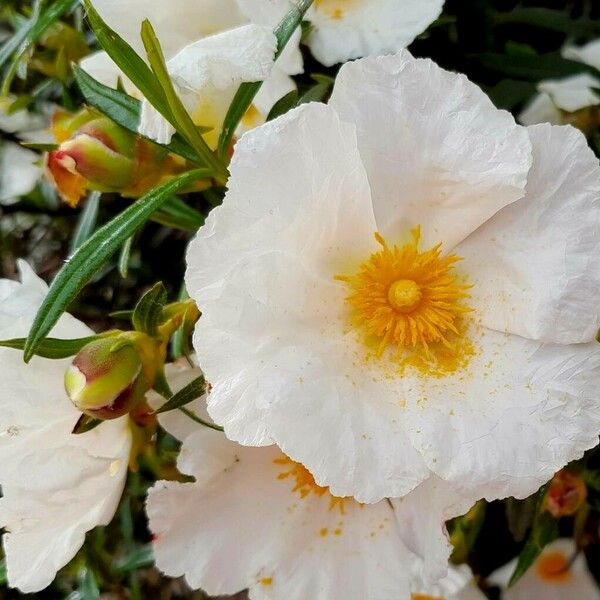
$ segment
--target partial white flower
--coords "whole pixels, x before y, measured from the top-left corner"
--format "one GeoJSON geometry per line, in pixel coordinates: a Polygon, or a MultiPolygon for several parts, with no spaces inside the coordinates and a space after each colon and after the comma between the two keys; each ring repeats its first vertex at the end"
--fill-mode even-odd
{"type": "MultiPolygon", "coordinates": [[[[0,526],[4,527],[3,543],[6,556],[9,585],[27,593],[39,591],[51,583],[57,571],[70,561],[83,544],[86,532],[98,525],[105,525],[110,521],[118,505],[125,479],[131,440],[126,418],[104,423],[88,433],[77,435],[70,434],[80,415],[64,393],[63,379],[69,360],[53,360],[34,358],[28,366],[24,363],[20,352],[0,347],[0,368],[3,376],[0,390],[0,484],[2,491],[0,502],[0,526]]],[[[26,336],[34,316],[47,291],[46,285],[37,277],[26,263],[20,262],[22,283],[0,279],[0,340],[26,336]]],[[[54,337],[73,338],[92,334],[86,326],[69,315],[63,315],[53,332],[54,337]]]]}
{"type": "MultiPolygon", "coordinates": [[[[411,526],[422,535],[428,535],[428,530],[419,531],[425,513],[411,515],[396,513],[388,501],[362,506],[351,498],[336,498],[325,488],[319,487],[305,468],[287,457],[276,447],[246,448],[229,441],[222,433],[200,426],[178,411],[159,414],[160,424],[183,442],[178,464],[181,471],[194,477],[194,483],[159,482],[150,490],[147,505],[157,566],[169,576],[184,576],[192,588],[201,588],[211,595],[231,594],[247,588],[252,599],[302,599],[327,600],[338,597],[352,600],[421,599],[425,593],[449,599],[469,599],[472,577],[468,569],[453,569],[444,580],[433,586],[421,580],[421,560],[404,545],[401,528],[411,526]]],[[[176,391],[199,374],[199,370],[182,369],[178,373],[173,365],[167,373],[172,387],[176,391]]],[[[187,406],[196,414],[208,420],[202,398],[187,406]]]]}
{"type": "Polygon", "coordinates": [[[0,204],[6,205],[15,203],[23,196],[32,192],[43,175],[43,169],[40,164],[41,157],[36,153],[13,142],[7,141],[0,143],[0,204]]]}
{"type": "MultiPolygon", "coordinates": [[[[571,127],[519,127],[507,112],[497,110],[482,91],[466,79],[402,51],[399,55],[359,60],[342,66],[329,106],[311,103],[246,134],[236,145],[227,195],[189,246],[186,285],[203,313],[193,338],[200,365],[212,387],[207,406],[212,417],[239,444],[258,446],[277,445],[292,459],[305,465],[319,484],[338,496],[353,496],[364,503],[403,496],[427,482],[451,489],[466,506],[482,497],[529,496],[562,466],[599,442],[600,412],[596,392],[600,379],[600,345],[594,340],[600,321],[596,298],[600,289],[600,167],[582,135],[571,127]]],[[[437,570],[448,548],[438,547],[429,569],[437,570]]]]}
{"type": "MultiPolygon", "coordinates": [[[[600,79],[588,73],[584,73],[560,79],[545,80],[538,83],[538,93],[519,115],[519,121],[525,125],[547,122],[555,124],[562,124],[567,122],[566,118],[564,113],[571,113],[600,104],[600,96],[597,91],[600,86],[600,79]]],[[[600,40],[596,40],[581,47],[571,46],[564,48],[562,53],[564,57],[581,62],[600,70],[600,40]]]]}
{"type": "MultiPolygon", "coordinates": [[[[265,80],[264,84],[245,118],[239,133],[264,122],[272,106],[296,86],[290,76],[302,72],[302,59],[299,49],[300,33],[296,32],[278,61],[273,65],[276,43],[271,31],[291,7],[288,0],[180,0],[166,3],[162,0],[94,0],[94,6],[106,21],[144,57],[145,53],[140,37],[141,22],[146,18],[150,20],[161,43],[176,88],[197,124],[214,129],[204,136],[210,146],[216,145],[220,128],[228,106],[241,82],[265,80]]],[[[122,74],[103,51],[84,59],[81,63],[82,68],[106,85],[114,86],[122,74]]],[[[145,101],[140,128],[140,132],[162,143],[169,142],[173,132],[172,126],[145,101]]],[[[130,82],[124,78],[124,83],[130,93],[137,93],[130,82]]]]}
{"type": "Polygon", "coordinates": [[[472,573],[468,566],[462,565],[458,567],[450,566],[448,570],[448,574],[444,579],[433,585],[417,584],[413,586],[414,591],[410,600],[485,600],[486,596],[482,593],[474,582],[472,573]]]}
{"type": "MultiPolygon", "coordinates": [[[[600,589],[587,568],[585,556],[581,553],[576,556],[577,550],[573,539],[567,538],[561,538],[545,547],[541,555],[515,585],[503,590],[502,600],[564,600],[569,598],[591,600],[600,600],[600,589]]],[[[487,580],[492,584],[506,588],[517,563],[515,559],[491,575],[487,580]]]]}
{"type": "Polygon", "coordinates": [[[440,15],[444,0],[316,0],[306,16],[312,27],[307,39],[307,43],[316,59],[323,64],[329,66],[352,59],[374,55],[393,53],[406,47],[440,15]]]}

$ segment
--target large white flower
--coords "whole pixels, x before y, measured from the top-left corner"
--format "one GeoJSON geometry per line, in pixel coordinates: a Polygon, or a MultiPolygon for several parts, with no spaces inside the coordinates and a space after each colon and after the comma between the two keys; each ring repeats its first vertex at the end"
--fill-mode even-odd
{"type": "Polygon", "coordinates": [[[306,16],[312,27],[306,41],[317,60],[328,66],[351,59],[396,52],[407,46],[437,18],[442,10],[444,0],[315,0],[314,5],[306,16]]]}
{"type": "MultiPolygon", "coordinates": [[[[600,99],[597,90],[600,86],[600,79],[589,73],[583,73],[564,78],[540,81],[537,87],[539,92],[522,112],[519,116],[519,121],[526,125],[547,122],[558,124],[568,122],[565,113],[573,113],[589,107],[599,105],[600,99]]],[[[564,48],[562,53],[564,57],[581,62],[600,70],[600,39],[581,47],[571,46],[564,48]]]]}
{"type": "MultiPolygon", "coordinates": [[[[540,556],[518,582],[513,586],[503,591],[502,600],[564,600],[569,598],[591,600],[600,600],[600,589],[588,570],[584,554],[577,554],[577,550],[573,539],[561,538],[550,544],[545,548],[540,556]]],[[[489,582],[504,588],[508,583],[517,563],[515,559],[494,573],[488,578],[489,582]]]]}
{"type": "MultiPolygon", "coordinates": [[[[28,366],[24,363],[20,352],[0,347],[0,368],[2,379],[0,390],[0,484],[2,491],[0,502],[0,526],[5,528],[3,540],[7,563],[9,585],[25,592],[38,591],[50,584],[57,572],[74,556],[84,542],[85,533],[97,525],[105,525],[111,520],[120,498],[125,479],[131,440],[126,418],[104,423],[99,427],[85,434],[74,436],[71,432],[80,415],[65,394],[63,384],[64,372],[69,361],[34,358],[28,366]]],[[[0,340],[25,336],[48,289],[25,263],[20,263],[22,283],[0,279],[0,340]]],[[[69,315],[64,315],[52,333],[55,337],[72,338],[92,335],[87,327],[69,315]]]]}
{"type": "MultiPolygon", "coordinates": [[[[266,80],[245,119],[244,127],[249,128],[263,122],[274,103],[296,86],[290,76],[302,72],[302,59],[299,49],[300,31],[296,32],[280,59],[273,65],[276,42],[272,30],[289,8],[288,0],[254,0],[242,2],[235,0],[177,0],[167,3],[162,0],[94,0],[94,5],[102,17],[141,55],[145,55],[140,36],[141,23],[146,18],[150,20],[161,43],[175,88],[197,124],[213,128],[213,132],[206,135],[208,143],[215,146],[224,116],[239,84],[243,82],[266,80]]],[[[174,130],[170,124],[148,103],[144,102],[139,132],[163,143],[169,142],[174,130]]],[[[121,73],[104,52],[85,58],[81,64],[84,69],[106,85],[114,85],[121,73]]]]}
{"type": "Polygon", "coordinates": [[[464,500],[529,495],[563,465],[598,443],[600,412],[596,392],[600,379],[600,346],[594,340],[600,321],[596,299],[600,285],[600,167],[582,135],[574,128],[545,125],[524,129],[463,76],[444,71],[428,60],[416,60],[406,51],[394,56],[364,59],[342,66],[330,105],[309,104],[246,134],[236,145],[227,196],[189,246],[186,284],[203,313],[193,338],[201,367],[212,385],[207,409],[231,439],[245,445],[278,445],[290,458],[307,466],[318,484],[365,502],[403,496],[435,475],[436,483],[457,490],[464,500]]]}
{"type": "MultiPolygon", "coordinates": [[[[232,594],[248,587],[251,599],[320,600],[343,598],[350,600],[401,600],[429,598],[466,599],[483,598],[471,582],[472,577],[468,568],[452,569],[445,579],[434,585],[428,585],[421,580],[422,561],[405,546],[401,529],[411,526],[421,535],[427,535],[427,529],[419,528],[426,516],[425,510],[411,516],[385,501],[370,505],[361,505],[350,498],[336,498],[325,488],[319,487],[305,468],[286,457],[277,447],[247,448],[230,441],[221,433],[201,426],[176,411],[160,415],[161,424],[183,442],[178,464],[181,471],[194,477],[194,483],[159,482],[150,490],[147,505],[157,566],[171,577],[185,576],[191,587],[203,589],[211,595],[232,594]]],[[[175,391],[197,376],[198,370],[185,369],[176,374],[171,367],[168,377],[175,391]]],[[[203,398],[188,406],[196,415],[206,418],[203,398]]]]}

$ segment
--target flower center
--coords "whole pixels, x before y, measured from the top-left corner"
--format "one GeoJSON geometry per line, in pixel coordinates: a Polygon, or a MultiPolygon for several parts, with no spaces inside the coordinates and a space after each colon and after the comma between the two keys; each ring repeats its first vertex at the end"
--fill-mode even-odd
{"type": "Polygon", "coordinates": [[[536,571],[541,579],[548,582],[561,583],[568,581],[571,577],[571,573],[569,569],[569,562],[564,554],[558,550],[553,552],[549,552],[541,556],[536,566],[536,571]]]}
{"type": "Polygon", "coordinates": [[[277,479],[282,480],[290,478],[295,479],[295,484],[291,491],[299,493],[301,500],[313,494],[320,497],[326,494],[330,494],[330,510],[336,508],[343,514],[345,513],[344,504],[347,499],[331,495],[328,487],[322,487],[316,484],[312,475],[303,465],[292,460],[284,454],[280,457],[273,460],[274,464],[283,466],[285,468],[278,474],[277,479]]]}
{"type": "Polygon", "coordinates": [[[352,275],[337,275],[336,279],[345,282],[351,290],[346,299],[351,309],[351,322],[353,327],[361,329],[365,335],[365,342],[370,346],[375,343],[377,356],[381,356],[388,347],[396,348],[400,355],[417,350],[430,358],[437,348],[448,350],[456,349],[456,342],[465,330],[461,325],[463,316],[472,309],[463,303],[470,295],[466,292],[471,286],[461,281],[455,270],[455,264],[461,260],[456,254],[441,255],[441,243],[425,251],[419,251],[420,228],[412,230],[412,241],[402,246],[389,246],[380,234],[374,234],[381,248],[360,265],[357,272],[352,275]]]}

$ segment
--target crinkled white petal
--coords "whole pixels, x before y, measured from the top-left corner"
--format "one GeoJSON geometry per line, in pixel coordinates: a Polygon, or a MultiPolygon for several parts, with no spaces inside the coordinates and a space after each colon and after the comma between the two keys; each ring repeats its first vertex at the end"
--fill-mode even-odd
{"type": "MultiPolygon", "coordinates": [[[[509,588],[503,590],[502,600],[564,600],[569,598],[591,600],[600,600],[600,591],[588,569],[584,555],[580,553],[569,567],[567,575],[556,579],[542,576],[539,567],[546,557],[557,553],[568,562],[577,551],[573,539],[567,538],[561,538],[546,546],[541,555],[516,584],[509,588]]],[[[516,565],[516,559],[491,574],[488,580],[491,584],[506,587],[516,565]]]]}
{"type": "Polygon", "coordinates": [[[545,124],[528,128],[534,151],[534,161],[527,184],[526,196],[498,213],[456,248],[457,254],[465,259],[461,266],[472,284],[470,306],[478,310],[485,326],[539,340],[560,343],[579,343],[593,340],[600,326],[600,311],[597,301],[600,290],[600,165],[582,133],[569,126],[559,127],[545,124]]]}
{"type": "Polygon", "coordinates": [[[469,332],[477,352],[466,367],[442,378],[428,378],[416,372],[406,378],[407,405],[404,420],[413,442],[431,470],[449,482],[465,496],[471,493],[490,499],[512,496],[523,498],[534,492],[560,468],[598,443],[600,424],[600,407],[597,401],[597,390],[600,383],[600,345],[596,342],[566,346],[540,343],[517,336],[477,327],[469,332]]]}
{"type": "Polygon", "coordinates": [[[38,154],[15,143],[8,141],[0,143],[0,204],[10,204],[18,201],[20,197],[32,192],[43,174],[43,168],[38,164],[41,158],[38,154]]]}
{"type": "Polygon", "coordinates": [[[413,58],[406,50],[398,55],[365,59],[344,65],[338,76],[330,104],[338,111],[342,120],[356,124],[360,152],[368,174],[379,231],[393,244],[412,228],[421,225],[423,248],[442,242],[447,252],[501,208],[523,197],[527,176],[531,163],[531,146],[526,130],[516,124],[509,113],[496,109],[487,96],[464,76],[443,70],[430,60],[413,58]]]}
{"type": "MultiPolygon", "coordinates": [[[[39,591],[51,583],[57,571],[71,559],[83,544],[86,532],[96,526],[107,524],[112,517],[119,501],[125,478],[131,437],[125,419],[105,423],[88,433],[76,436],[71,432],[80,415],[65,395],[62,378],[69,360],[54,361],[35,357],[27,366],[18,351],[4,348],[0,350],[0,367],[2,371],[2,386],[0,393],[0,482],[2,489],[0,504],[0,525],[5,528],[3,542],[6,555],[9,584],[25,592],[39,591]]],[[[22,284],[0,280],[0,339],[26,336],[35,313],[47,289],[26,264],[21,262],[22,284]]],[[[90,335],[90,329],[66,314],[53,331],[53,336],[66,338],[90,335]]]]}
{"type": "Polygon", "coordinates": [[[568,112],[574,112],[600,103],[600,97],[596,91],[600,86],[600,80],[588,73],[584,73],[558,80],[547,80],[543,81],[538,84],[538,90],[549,95],[554,103],[558,108],[568,112]]]}
{"type": "Polygon", "coordinates": [[[596,69],[600,69],[600,39],[597,39],[582,46],[568,46],[563,49],[562,55],[566,58],[579,61],[596,68],[596,69]]]}
{"type": "MultiPolygon", "coordinates": [[[[243,82],[261,81],[267,78],[271,72],[277,41],[271,29],[267,27],[250,24],[201,39],[187,46],[166,63],[175,87],[188,111],[194,113],[199,111],[205,98],[207,90],[225,91],[234,89],[243,82]]],[[[161,143],[168,143],[174,131],[172,127],[157,110],[144,99],[139,127],[140,133],[161,143]]],[[[223,97],[217,95],[219,103],[223,101],[223,97]]]]}
{"type": "Polygon", "coordinates": [[[245,22],[245,18],[239,10],[235,0],[93,0],[93,4],[103,19],[141,55],[146,56],[140,33],[143,20],[148,19],[154,28],[166,58],[170,58],[185,46],[201,38],[229,28],[235,27],[245,22]]]}
{"type": "Polygon", "coordinates": [[[307,41],[313,54],[321,64],[328,66],[351,59],[373,55],[387,54],[399,51],[408,45],[438,17],[442,9],[444,0],[317,0],[306,16],[313,27],[307,41]]]}
{"type": "MultiPolygon", "coordinates": [[[[477,495],[465,498],[459,490],[435,475],[431,476],[404,498],[395,498],[391,500],[398,523],[400,536],[408,548],[422,559],[420,578],[423,583],[423,589],[427,589],[435,582],[446,577],[453,581],[452,572],[448,574],[448,562],[452,548],[445,525],[446,521],[466,513],[478,499],[477,495]]],[[[469,580],[472,576],[465,580],[465,584],[469,580]]],[[[435,596],[430,590],[429,594],[435,596]]]]}
{"type": "Polygon", "coordinates": [[[486,596],[478,589],[473,579],[473,575],[470,569],[467,565],[454,566],[450,565],[448,568],[448,574],[441,580],[434,584],[413,584],[413,592],[419,594],[425,595],[428,597],[449,600],[485,600],[486,596]]]}
{"type": "Polygon", "coordinates": [[[538,93],[527,105],[519,115],[518,119],[520,123],[527,126],[546,122],[559,125],[563,121],[561,112],[557,107],[549,94],[545,93],[538,93]]]}

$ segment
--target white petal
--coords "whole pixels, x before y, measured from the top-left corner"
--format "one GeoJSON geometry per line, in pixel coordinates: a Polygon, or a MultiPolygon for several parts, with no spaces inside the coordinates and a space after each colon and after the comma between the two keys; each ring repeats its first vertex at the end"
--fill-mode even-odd
{"type": "Polygon", "coordinates": [[[252,599],[285,598],[289,600],[374,597],[385,600],[408,596],[408,584],[414,559],[400,541],[391,508],[384,502],[374,505],[360,506],[350,499],[344,501],[342,512],[337,505],[332,505],[329,494],[318,495],[313,492],[303,497],[293,490],[296,482],[294,477],[280,478],[289,467],[273,463],[281,454],[277,448],[246,449],[229,442],[220,434],[207,430],[200,430],[185,440],[183,449],[195,462],[194,474],[202,483],[184,484],[160,482],[150,491],[147,506],[157,563],[160,569],[172,576],[184,575],[193,588],[201,587],[210,594],[234,593],[248,587],[252,599]],[[215,457],[229,456],[228,460],[219,462],[215,457]]]}
{"type": "MultiPolygon", "coordinates": [[[[105,423],[88,433],[76,436],[70,433],[80,415],[64,394],[63,377],[68,360],[55,361],[35,358],[27,366],[18,351],[2,348],[0,354],[3,384],[0,393],[0,481],[3,496],[0,500],[0,525],[6,529],[3,540],[7,561],[9,584],[25,592],[38,591],[50,584],[58,570],[72,558],[84,542],[85,533],[97,525],[107,524],[112,517],[119,501],[126,474],[130,437],[126,419],[105,423]]],[[[45,291],[44,287],[27,266],[23,268],[23,284],[10,283],[1,285],[0,334],[1,339],[26,335],[34,314],[45,291]]],[[[53,332],[54,336],[77,337],[89,334],[89,329],[66,314],[53,332]]]]}
{"type": "Polygon", "coordinates": [[[205,36],[242,24],[245,20],[233,0],[93,0],[93,4],[103,19],[141,55],[145,56],[144,46],[141,40],[141,24],[144,19],[148,19],[154,28],[167,60],[185,46],[205,36]]]}
{"type": "Polygon", "coordinates": [[[600,87],[600,80],[589,74],[585,73],[558,80],[548,80],[541,82],[538,86],[539,91],[550,96],[557,107],[568,112],[574,112],[590,106],[600,104],[600,97],[595,90],[600,87]]]}
{"type": "Polygon", "coordinates": [[[10,204],[19,200],[21,196],[28,194],[34,189],[43,174],[43,169],[37,164],[41,159],[40,155],[17,144],[7,141],[0,144],[0,204],[10,204]]]}
{"type": "Polygon", "coordinates": [[[413,586],[414,592],[425,595],[429,598],[437,598],[451,600],[485,600],[486,596],[478,589],[473,579],[473,574],[467,565],[453,566],[449,564],[447,577],[434,584],[422,584],[413,586]]]}
{"type": "Polygon", "coordinates": [[[396,52],[407,46],[437,18],[442,10],[443,0],[357,0],[317,0],[307,17],[314,28],[307,39],[312,52],[319,62],[327,66],[355,58],[396,52]]]}
{"type": "Polygon", "coordinates": [[[343,66],[338,76],[331,101],[342,119],[356,124],[360,151],[368,173],[379,230],[393,243],[418,224],[422,229],[422,246],[426,248],[441,241],[448,251],[500,209],[523,196],[527,173],[531,164],[531,147],[526,130],[517,125],[510,114],[496,109],[487,96],[464,76],[445,71],[429,60],[414,58],[405,51],[397,55],[360,60],[343,66]]]}
{"type": "MultiPolygon", "coordinates": [[[[233,90],[243,82],[261,81],[267,78],[271,72],[277,41],[270,28],[257,25],[247,25],[201,39],[187,46],[167,62],[167,69],[173,80],[174,85],[189,112],[198,113],[207,94],[214,90],[222,91],[233,90]]],[[[144,99],[139,128],[139,132],[162,143],[169,142],[173,131],[171,125],[144,99]]],[[[217,94],[217,102],[221,103],[225,99],[217,94]]]]}
{"type": "MultiPolygon", "coordinates": [[[[591,600],[600,600],[600,592],[587,567],[584,555],[580,554],[570,566],[565,576],[555,579],[542,576],[540,567],[547,556],[557,554],[564,560],[569,561],[576,551],[574,540],[565,538],[557,540],[546,547],[538,559],[515,585],[503,591],[502,599],[507,600],[564,600],[568,598],[591,600]]],[[[511,575],[516,563],[512,563],[510,571],[503,567],[489,577],[490,583],[503,584],[504,571],[511,575]]]]}
{"type": "Polygon", "coordinates": [[[477,352],[466,368],[440,379],[422,377],[417,373],[407,381],[407,407],[405,418],[409,433],[431,470],[460,489],[462,495],[475,494],[490,500],[507,496],[526,497],[535,491],[559,469],[598,443],[600,413],[596,393],[600,380],[600,346],[597,342],[566,346],[543,344],[523,338],[482,328],[471,333],[477,352]]]}
{"type": "Polygon", "coordinates": [[[557,107],[549,94],[545,93],[538,93],[533,99],[523,110],[519,115],[518,120],[524,125],[532,125],[547,122],[554,124],[562,124],[562,116],[560,111],[557,107]]]}
{"type": "MultiPolygon", "coordinates": [[[[42,115],[30,112],[25,109],[19,110],[9,114],[2,110],[3,103],[0,103],[0,130],[8,133],[17,134],[24,132],[28,132],[40,129],[47,125],[47,119],[42,115]]],[[[9,104],[13,101],[11,96],[8,100],[2,99],[9,104]]]]}
{"type": "Polygon", "coordinates": [[[595,68],[600,70],[600,39],[597,39],[582,46],[569,46],[563,49],[562,54],[565,58],[582,62],[595,68]]]}
{"type": "Polygon", "coordinates": [[[470,304],[480,312],[485,326],[539,340],[560,343],[578,343],[593,340],[600,326],[600,312],[596,299],[600,292],[600,166],[582,134],[574,128],[539,125],[528,128],[534,150],[534,163],[530,173],[525,197],[502,210],[455,249],[464,259],[463,267],[473,285],[470,304]]]}
{"type": "Polygon", "coordinates": [[[134,87],[130,81],[121,71],[108,55],[105,51],[100,51],[91,54],[82,59],[79,64],[80,67],[96,80],[105,85],[112,88],[116,87],[120,77],[123,84],[130,93],[133,91],[134,87]]]}
{"type": "MultiPolygon", "coordinates": [[[[433,474],[409,494],[402,498],[391,499],[398,523],[400,536],[407,547],[423,560],[421,579],[425,590],[434,582],[448,576],[448,562],[452,548],[445,525],[446,521],[466,513],[479,497],[464,498],[456,488],[433,474]]],[[[434,591],[428,591],[430,595],[435,596],[434,591]]],[[[472,578],[472,574],[465,582],[472,578]]]]}

